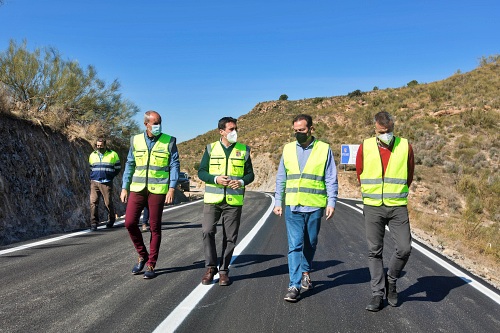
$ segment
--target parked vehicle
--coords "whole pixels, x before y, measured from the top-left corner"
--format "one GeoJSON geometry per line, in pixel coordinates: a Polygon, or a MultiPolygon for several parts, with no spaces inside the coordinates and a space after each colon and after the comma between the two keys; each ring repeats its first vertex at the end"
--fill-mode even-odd
{"type": "Polygon", "coordinates": [[[185,192],[188,191],[189,193],[190,189],[190,181],[191,177],[189,177],[188,173],[184,172],[179,172],[179,176],[178,180],[177,185],[181,190],[185,192]]]}

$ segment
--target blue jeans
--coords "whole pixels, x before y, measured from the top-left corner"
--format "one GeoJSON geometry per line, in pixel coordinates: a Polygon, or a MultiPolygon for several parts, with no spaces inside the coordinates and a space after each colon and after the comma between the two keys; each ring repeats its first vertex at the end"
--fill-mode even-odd
{"type": "Polygon", "coordinates": [[[290,281],[289,287],[295,287],[300,289],[302,272],[310,272],[313,258],[315,253],[324,209],[322,208],[312,212],[292,212],[289,206],[285,207],[285,218],[287,230],[288,242],[288,262],[290,281]]]}

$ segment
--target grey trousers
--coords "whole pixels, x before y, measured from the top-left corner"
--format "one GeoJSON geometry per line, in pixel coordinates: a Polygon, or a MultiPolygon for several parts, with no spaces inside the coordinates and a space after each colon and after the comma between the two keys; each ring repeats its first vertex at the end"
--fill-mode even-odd
{"type": "Polygon", "coordinates": [[[364,211],[366,235],[368,247],[368,264],[371,277],[371,288],[373,296],[385,294],[385,276],[383,264],[383,249],[385,230],[385,226],[388,225],[391,236],[395,244],[395,250],[390,259],[387,273],[389,281],[395,282],[399,277],[409,258],[411,251],[411,237],[407,206],[398,206],[394,207],[382,206],[370,206],[364,205],[364,211]]]}
{"type": "Polygon", "coordinates": [[[237,241],[242,209],[242,206],[232,206],[224,202],[217,204],[204,204],[204,216],[202,224],[203,240],[206,267],[217,267],[217,253],[215,241],[215,237],[217,230],[216,226],[220,219],[222,226],[223,236],[222,243],[221,260],[219,266],[220,274],[228,274],[228,269],[237,241]]]}

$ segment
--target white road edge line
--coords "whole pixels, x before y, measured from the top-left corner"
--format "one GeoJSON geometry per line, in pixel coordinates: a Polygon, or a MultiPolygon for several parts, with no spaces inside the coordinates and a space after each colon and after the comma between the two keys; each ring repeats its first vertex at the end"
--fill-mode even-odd
{"type": "MultiPolygon", "coordinates": [[[[490,289],[486,287],[471,276],[465,273],[451,265],[428,250],[413,241],[411,246],[447,270],[467,283],[485,295],[490,298],[498,304],[500,304],[500,295],[496,293],[490,289]]],[[[362,214],[364,212],[360,209],[345,203],[339,201],[337,202],[353,209],[362,214]]],[[[418,238],[412,234],[412,237],[418,238]]]]}
{"type": "MultiPolygon", "coordinates": [[[[218,275],[217,273],[213,284],[207,285],[202,285],[201,283],[176,307],[153,332],[154,333],[174,332],[212,287],[217,283],[218,275]]],[[[264,224],[267,219],[272,212],[274,207],[275,201],[274,197],[266,193],[264,193],[272,199],[271,205],[266,212],[257,223],[245,237],[236,247],[232,255],[231,264],[238,257],[255,236],[264,224]]]]}
{"type": "MultiPolygon", "coordinates": [[[[71,233],[65,235],[52,238],[40,241],[19,246],[0,251],[0,256],[6,254],[35,247],[55,242],[68,238],[74,237],[92,232],[89,230],[80,231],[71,233]]],[[[194,202],[166,208],[162,211],[164,212],[176,209],[200,202],[195,200],[194,202]]],[[[124,224],[124,221],[117,221],[114,225],[120,225],[124,224]]],[[[98,227],[99,230],[105,228],[105,225],[98,227]]]]}

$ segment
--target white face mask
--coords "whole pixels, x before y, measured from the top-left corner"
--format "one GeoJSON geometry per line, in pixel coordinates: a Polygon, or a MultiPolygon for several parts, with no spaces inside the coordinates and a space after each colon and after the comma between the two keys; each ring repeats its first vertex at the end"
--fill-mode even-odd
{"type": "Polygon", "coordinates": [[[157,124],[159,125],[151,125],[151,133],[155,136],[159,135],[161,132],[161,124],[157,124]]]}
{"type": "Polygon", "coordinates": [[[389,145],[393,137],[393,133],[391,132],[387,132],[389,133],[380,134],[377,136],[379,140],[387,145],[389,145]]]}
{"type": "Polygon", "coordinates": [[[234,130],[233,131],[227,134],[227,138],[228,142],[232,144],[237,142],[237,132],[238,131],[234,130]]]}

